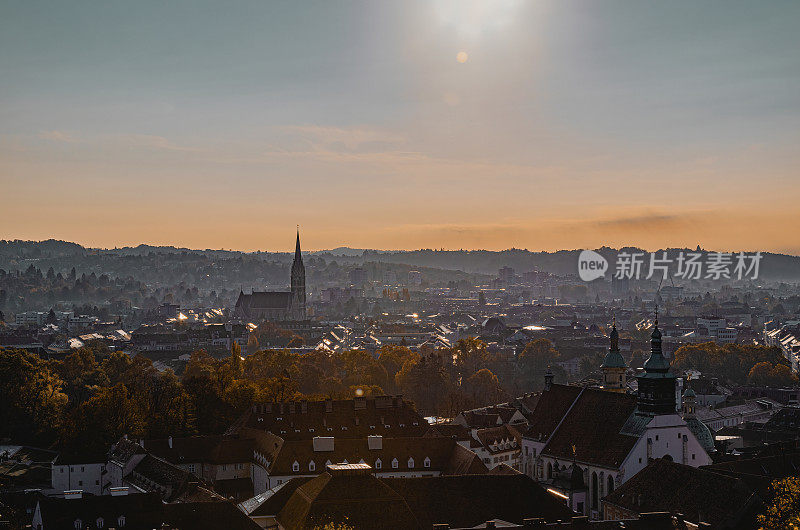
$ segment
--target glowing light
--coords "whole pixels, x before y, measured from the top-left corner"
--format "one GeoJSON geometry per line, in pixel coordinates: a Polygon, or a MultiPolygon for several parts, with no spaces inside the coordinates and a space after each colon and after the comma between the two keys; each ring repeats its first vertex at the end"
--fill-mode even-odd
{"type": "Polygon", "coordinates": [[[364,393],[363,389],[359,388],[358,387],[355,391],[356,396],[359,397],[363,396],[364,393]]]}
{"type": "Polygon", "coordinates": [[[490,2],[483,0],[437,0],[434,4],[434,9],[442,23],[454,29],[461,35],[467,37],[474,37],[490,31],[500,30],[512,23],[517,15],[519,6],[522,2],[518,0],[494,0],[490,2]]]}
{"type": "Polygon", "coordinates": [[[456,60],[460,63],[465,63],[468,59],[469,58],[468,53],[464,51],[459,51],[456,56],[456,60]]]}

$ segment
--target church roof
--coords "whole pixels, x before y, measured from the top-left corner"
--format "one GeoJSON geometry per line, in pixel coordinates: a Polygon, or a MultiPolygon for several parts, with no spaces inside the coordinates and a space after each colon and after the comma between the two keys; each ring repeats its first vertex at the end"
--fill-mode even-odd
{"type": "Polygon", "coordinates": [[[236,305],[256,309],[285,309],[289,306],[291,298],[291,292],[254,292],[251,294],[240,293],[239,298],[236,305]]]}

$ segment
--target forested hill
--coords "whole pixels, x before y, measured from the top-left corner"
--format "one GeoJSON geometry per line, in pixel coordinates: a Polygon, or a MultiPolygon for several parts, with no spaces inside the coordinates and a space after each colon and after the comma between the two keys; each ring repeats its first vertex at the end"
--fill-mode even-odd
{"type": "MultiPolygon", "coordinates": [[[[536,269],[557,274],[576,274],[579,250],[563,250],[555,252],[534,252],[523,249],[511,249],[500,251],[476,250],[445,250],[425,249],[409,251],[393,251],[354,249],[346,247],[340,247],[336,249],[306,253],[327,262],[337,261],[341,264],[357,265],[370,262],[405,265],[495,275],[500,267],[510,266],[520,273],[536,269]]],[[[89,249],[74,243],[54,240],[38,241],[0,241],[0,267],[12,268],[27,261],[45,258],[65,258],[99,254],[109,257],[172,255],[201,255],[213,259],[224,259],[248,256],[279,263],[290,263],[293,252],[268,252],[264,251],[249,253],[227,250],[197,250],[167,246],[144,245],[111,249],[89,249]]],[[[800,257],[785,254],[763,253],[759,277],[768,280],[800,281],[800,257]]],[[[619,250],[633,252],[645,252],[637,248],[616,249],[604,247],[596,250],[607,258],[612,268],[619,250]]],[[[672,259],[680,252],[693,252],[697,249],[673,249],[666,249],[672,259]]],[[[703,254],[713,251],[704,249],[703,254]]]]}

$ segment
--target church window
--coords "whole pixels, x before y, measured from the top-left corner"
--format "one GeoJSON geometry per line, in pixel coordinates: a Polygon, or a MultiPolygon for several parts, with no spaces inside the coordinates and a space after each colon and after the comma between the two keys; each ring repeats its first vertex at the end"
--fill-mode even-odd
{"type": "Polygon", "coordinates": [[[126,524],[126,519],[124,515],[122,515],[118,517],[117,523],[119,527],[124,527],[126,524]]]}
{"type": "Polygon", "coordinates": [[[614,489],[614,480],[613,476],[609,475],[607,478],[607,489],[606,494],[609,494],[613,493],[614,489]]]}
{"type": "Polygon", "coordinates": [[[98,529],[100,529],[104,528],[104,519],[101,517],[96,520],[96,525],[98,529]]]}
{"type": "Polygon", "coordinates": [[[596,472],[592,472],[592,480],[591,484],[592,488],[592,492],[591,501],[592,509],[596,510],[598,506],[598,477],[596,472]]]}

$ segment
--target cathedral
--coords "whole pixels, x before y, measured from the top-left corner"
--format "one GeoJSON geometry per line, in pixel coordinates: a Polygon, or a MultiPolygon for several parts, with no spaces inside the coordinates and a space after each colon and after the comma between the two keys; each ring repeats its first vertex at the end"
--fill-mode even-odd
{"type": "Polygon", "coordinates": [[[264,292],[252,291],[251,294],[246,294],[241,290],[235,306],[234,316],[248,322],[259,323],[263,321],[280,322],[300,322],[306,320],[306,302],[305,271],[301,253],[299,234],[298,229],[294,259],[291,270],[291,284],[290,291],[270,292],[264,292]]]}

